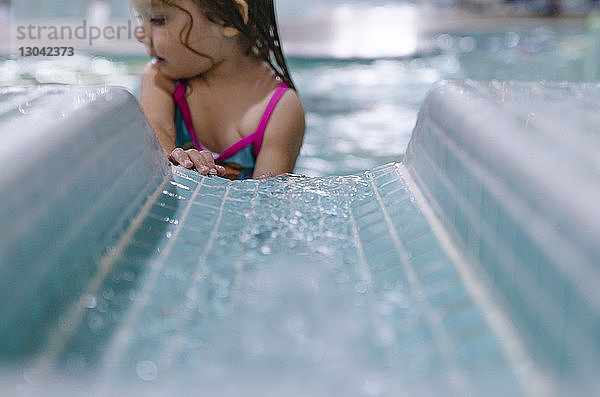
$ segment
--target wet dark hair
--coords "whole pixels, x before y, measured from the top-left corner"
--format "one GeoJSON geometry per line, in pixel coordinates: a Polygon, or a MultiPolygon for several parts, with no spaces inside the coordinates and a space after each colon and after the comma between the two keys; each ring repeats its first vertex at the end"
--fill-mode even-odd
{"type": "MultiPolygon", "coordinates": [[[[244,24],[244,20],[237,3],[233,0],[193,0],[203,11],[205,15],[211,22],[234,28],[240,32],[247,45],[247,54],[256,51],[259,57],[270,65],[289,87],[296,89],[291,78],[283,52],[281,42],[278,31],[274,0],[246,0],[248,7],[248,22],[244,24]]],[[[186,10],[174,4],[174,0],[161,0],[165,5],[175,7],[188,14],[190,21],[189,25],[180,33],[180,41],[189,47],[189,38],[193,23],[191,14],[186,10]]],[[[206,55],[193,51],[199,55],[210,58],[206,55]]]]}

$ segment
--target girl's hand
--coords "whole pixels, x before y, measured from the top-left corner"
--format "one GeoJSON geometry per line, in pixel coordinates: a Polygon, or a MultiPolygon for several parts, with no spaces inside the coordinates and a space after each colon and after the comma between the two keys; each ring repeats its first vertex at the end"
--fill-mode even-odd
{"type": "Polygon", "coordinates": [[[181,148],[175,148],[168,157],[170,161],[177,165],[180,165],[186,168],[191,169],[195,167],[197,171],[203,174],[217,175],[224,177],[226,173],[225,167],[214,164],[214,159],[211,153],[206,150],[199,151],[195,149],[184,150],[181,148]]]}

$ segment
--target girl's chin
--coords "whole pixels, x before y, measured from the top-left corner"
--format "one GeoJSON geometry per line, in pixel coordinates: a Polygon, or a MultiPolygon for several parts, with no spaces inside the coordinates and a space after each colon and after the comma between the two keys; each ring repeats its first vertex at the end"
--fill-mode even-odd
{"type": "Polygon", "coordinates": [[[168,78],[173,79],[178,79],[177,73],[175,72],[171,69],[169,64],[162,59],[159,60],[155,58],[153,58],[151,62],[152,62],[153,67],[157,69],[163,75],[168,78]]]}
{"type": "Polygon", "coordinates": [[[200,72],[186,70],[179,68],[173,66],[175,65],[162,59],[153,58],[151,62],[154,67],[164,76],[173,80],[177,80],[190,79],[196,77],[202,73],[200,72]]]}

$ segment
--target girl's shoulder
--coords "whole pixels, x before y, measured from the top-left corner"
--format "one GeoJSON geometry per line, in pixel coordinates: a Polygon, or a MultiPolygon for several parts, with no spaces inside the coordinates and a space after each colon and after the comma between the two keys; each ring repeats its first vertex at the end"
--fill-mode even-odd
{"type": "Polygon", "coordinates": [[[299,118],[304,119],[304,110],[302,102],[298,94],[295,89],[287,88],[281,97],[277,106],[280,110],[279,113],[283,115],[285,118],[298,120],[299,118]]]}
{"type": "Polygon", "coordinates": [[[295,89],[287,88],[281,96],[276,106],[277,106],[273,123],[280,123],[280,128],[275,128],[274,131],[283,131],[291,129],[297,132],[304,132],[305,111],[301,100],[295,89]]]}

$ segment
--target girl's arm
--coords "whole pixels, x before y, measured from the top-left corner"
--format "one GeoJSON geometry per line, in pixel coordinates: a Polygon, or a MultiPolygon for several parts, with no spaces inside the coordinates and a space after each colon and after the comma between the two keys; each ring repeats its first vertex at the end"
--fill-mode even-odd
{"type": "Polygon", "coordinates": [[[267,175],[278,175],[293,172],[294,167],[303,141],[305,126],[304,110],[301,102],[296,92],[290,89],[283,95],[273,113],[265,131],[262,145],[257,159],[253,176],[255,178],[267,175]]]}
{"type": "Polygon", "coordinates": [[[175,90],[175,82],[167,78],[156,70],[149,61],[142,73],[139,98],[141,106],[164,151],[169,155],[175,149],[176,135],[174,121],[175,109],[175,105],[172,97],[175,90]]]}
{"type": "Polygon", "coordinates": [[[157,71],[152,64],[148,62],[142,74],[140,90],[140,105],[157,137],[160,144],[171,162],[178,164],[190,169],[194,167],[203,174],[212,174],[225,175],[225,169],[221,166],[215,164],[211,153],[207,151],[199,151],[195,149],[184,150],[176,147],[176,134],[174,122],[175,108],[173,97],[176,85],[174,81],[169,79],[157,71]]]}

